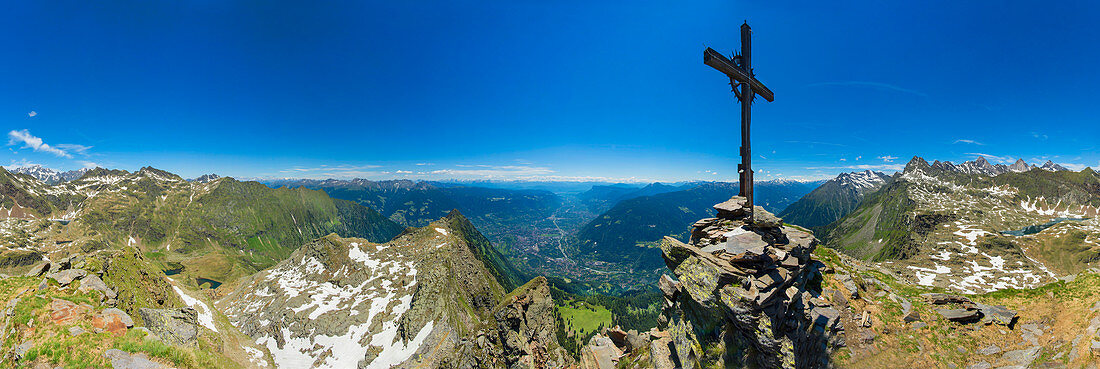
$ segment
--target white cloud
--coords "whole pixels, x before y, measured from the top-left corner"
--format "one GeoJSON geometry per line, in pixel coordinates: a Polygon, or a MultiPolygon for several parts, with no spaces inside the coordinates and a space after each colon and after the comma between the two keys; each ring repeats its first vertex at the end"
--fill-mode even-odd
{"type": "Polygon", "coordinates": [[[1048,135],[1035,132],[1031,132],[1030,134],[1035,138],[1039,139],[1044,140],[1048,139],[1048,135]]]}
{"type": "Polygon", "coordinates": [[[440,176],[469,177],[478,177],[491,179],[508,178],[516,179],[515,178],[535,176],[547,176],[556,172],[547,167],[541,167],[521,165],[506,165],[502,166],[486,165],[457,165],[455,166],[463,169],[443,169],[422,173],[440,176]]]}
{"type": "Polygon", "coordinates": [[[37,112],[32,110],[28,113],[28,117],[34,117],[38,114],[37,112]]]}
{"type": "Polygon", "coordinates": [[[880,156],[876,158],[883,160],[885,162],[891,162],[897,159],[897,157],[895,157],[888,155],[884,155],[886,156],[880,156]]]}
{"type": "Polygon", "coordinates": [[[38,151],[50,153],[60,157],[69,158],[73,156],[64,150],[46,144],[41,138],[31,135],[28,130],[24,129],[25,130],[13,130],[8,133],[9,139],[8,146],[16,145],[22,143],[24,148],[30,148],[36,151],[38,151]]]}
{"type": "Polygon", "coordinates": [[[1062,166],[1073,171],[1080,171],[1087,167],[1089,167],[1088,166],[1084,164],[1074,163],[1061,163],[1062,166]]]}
{"type": "Polygon", "coordinates": [[[427,166],[436,165],[433,163],[417,163],[414,165],[421,166],[427,166]]]}
{"type": "Polygon", "coordinates": [[[73,153],[81,155],[88,156],[87,151],[92,148],[92,146],[88,146],[76,144],[57,144],[56,147],[69,153],[73,153]]]}
{"type": "Polygon", "coordinates": [[[400,174],[410,174],[414,173],[412,171],[402,170],[398,170],[393,173],[400,174]]]}
{"type": "Polygon", "coordinates": [[[980,142],[974,140],[966,139],[959,139],[954,141],[955,144],[962,143],[972,144],[977,145],[984,146],[984,144],[980,142]]]}
{"type": "Polygon", "coordinates": [[[845,162],[848,160],[845,158],[840,158],[839,161],[845,162]]]}
{"type": "Polygon", "coordinates": [[[283,173],[300,173],[323,172],[346,172],[363,171],[363,170],[380,168],[380,165],[339,165],[333,166],[325,165],[321,165],[317,167],[296,167],[282,170],[283,173]]]}
{"type": "Polygon", "coordinates": [[[94,162],[88,161],[79,161],[79,162],[82,166],[82,168],[93,169],[97,167],[100,167],[100,165],[94,162]]]}

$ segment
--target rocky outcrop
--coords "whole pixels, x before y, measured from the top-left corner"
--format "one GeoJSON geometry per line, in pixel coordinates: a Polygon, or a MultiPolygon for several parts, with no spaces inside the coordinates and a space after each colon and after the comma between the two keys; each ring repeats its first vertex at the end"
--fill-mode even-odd
{"type": "Polygon", "coordinates": [[[54,280],[62,286],[67,286],[75,280],[81,279],[87,275],[87,271],[79,269],[67,269],[61,271],[49,274],[46,277],[54,280]]]}
{"type": "Polygon", "coordinates": [[[743,198],[736,197],[716,206],[718,217],[701,220],[695,224],[690,245],[668,237],[661,242],[661,249],[667,266],[676,278],[663,277],[658,285],[665,294],[664,311],[659,323],[668,335],[670,358],[653,355],[654,363],[672,361],[679,367],[692,368],[699,366],[779,368],[817,368],[829,366],[827,348],[830,336],[839,333],[838,312],[825,304],[818,306],[814,302],[820,295],[820,263],[812,260],[811,254],[819,242],[808,232],[784,225],[780,219],[759,207],[753,208],[753,220],[748,220],[743,198]]]}
{"type": "Polygon", "coordinates": [[[557,341],[556,333],[555,307],[547,280],[543,277],[538,277],[505,296],[503,300],[492,312],[493,321],[483,327],[474,335],[472,340],[465,340],[457,347],[456,352],[442,363],[439,367],[469,368],[564,368],[572,364],[572,359],[557,341]]]}
{"type": "Polygon", "coordinates": [[[99,331],[105,331],[117,336],[121,336],[125,334],[129,328],[134,327],[134,320],[125,312],[116,308],[106,308],[91,319],[91,325],[99,331]]]}
{"type": "Polygon", "coordinates": [[[966,297],[956,295],[940,293],[927,293],[920,295],[929,303],[940,307],[935,311],[948,320],[961,323],[971,323],[980,321],[986,324],[997,324],[1012,327],[1015,323],[1018,314],[1004,306],[996,305],[988,305],[975,302],[966,297]]]}
{"type": "Polygon", "coordinates": [[[197,314],[194,309],[189,308],[171,309],[159,309],[141,308],[139,312],[142,319],[145,323],[146,328],[152,333],[162,340],[168,343],[185,346],[190,345],[196,345],[198,336],[198,325],[197,314]]]}

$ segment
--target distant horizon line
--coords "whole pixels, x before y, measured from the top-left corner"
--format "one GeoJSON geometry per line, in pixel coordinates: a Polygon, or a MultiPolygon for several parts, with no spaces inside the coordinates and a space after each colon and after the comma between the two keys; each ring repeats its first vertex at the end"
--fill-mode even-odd
{"type": "MultiPolygon", "coordinates": [[[[738,180],[698,179],[684,179],[678,180],[635,178],[612,178],[559,176],[555,178],[513,178],[509,179],[501,178],[454,178],[438,179],[395,177],[390,177],[375,179],[356,177],[286,177],[264,176],[242,176],[224,175],[211,172],[188,178],[171,171],[149,165],[143,166],[135,170],[120,168],[111,168],[100,166],[61,171],[41,164],[33,163],[16,165],[0,165],[6,170],[13,171],[24,168],[36,167],[46,169],[59,174],[63,173],[97,169],[110,170],[120,170],[135,174],[145,168],[160,170],[176,175],[188,181],[192,181],[208,175],[214,175],[220,178],[231,178],[236,180],[261,182],[280,181],[355,181],[359,180],[373,182],[398,181],[454,183],[574,183],[619,184],[668,184],[672,185],[694,183],[736,183],[738,180]]],[[[863,172],[868,170],[859,170],[851,172],[842,172],[834,176],[815,178],[794,178],[784,177],[766,179],[755,181],[759,183],[768,182],[789,182],[810,183],[828,180],[845,173],[863,172]]]]}

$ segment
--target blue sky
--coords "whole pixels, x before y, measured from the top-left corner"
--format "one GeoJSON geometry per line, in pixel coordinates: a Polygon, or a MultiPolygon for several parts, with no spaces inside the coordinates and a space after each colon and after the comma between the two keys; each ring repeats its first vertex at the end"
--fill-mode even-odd
{"type": "Polygon", "coordinates": [[[758,178],[820,178],[858,169],[893,170],[913,156],[959,162],[984,153],[992,162],[1053,160],[1073,168],[1100,167],[1100,89],[1098,5],[1085,2],[743,2],[591,1],[433,2],[324,2],[320,4],[274,1],[114,2],[27,2],[11,5],[0,15],[0,119],[9,139],[0,161],[8,166],[36,163],[64,170],[93,165],[134,170],[147,164],[191,177],[210,172],[240,177],[489,178],[644,180],[736,180],[739,110],[722,75],[701,63],[706,45],[727,53],[738,46],[738,25],[746,19],[754,29],[753,64],[758,75],[776,94],[775,103],[757,102],[753,109],[753,145],[758,178]]]}

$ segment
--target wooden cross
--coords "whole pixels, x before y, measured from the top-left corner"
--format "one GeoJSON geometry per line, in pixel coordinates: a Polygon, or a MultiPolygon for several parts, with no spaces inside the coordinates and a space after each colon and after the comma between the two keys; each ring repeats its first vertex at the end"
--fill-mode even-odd
{"type": "Polygon", "coordinates": [[[742,163],[738,164],[740,195],[746,198],[749,223],[753,218],[753,172],[751,168],[750,131],[750,108],[755,95],[759,95],[771,103],[774,99],[773,92],[755,78],[751,65],[751,29],[746,22],[741,27],[741,55],[736,55],[731,59],[724,56],[709,47],[704,51],[704,63],[725,74],[730,80],[731,88],[741,104],[741,128],[742,144],[740,150],[742,163]]]}

